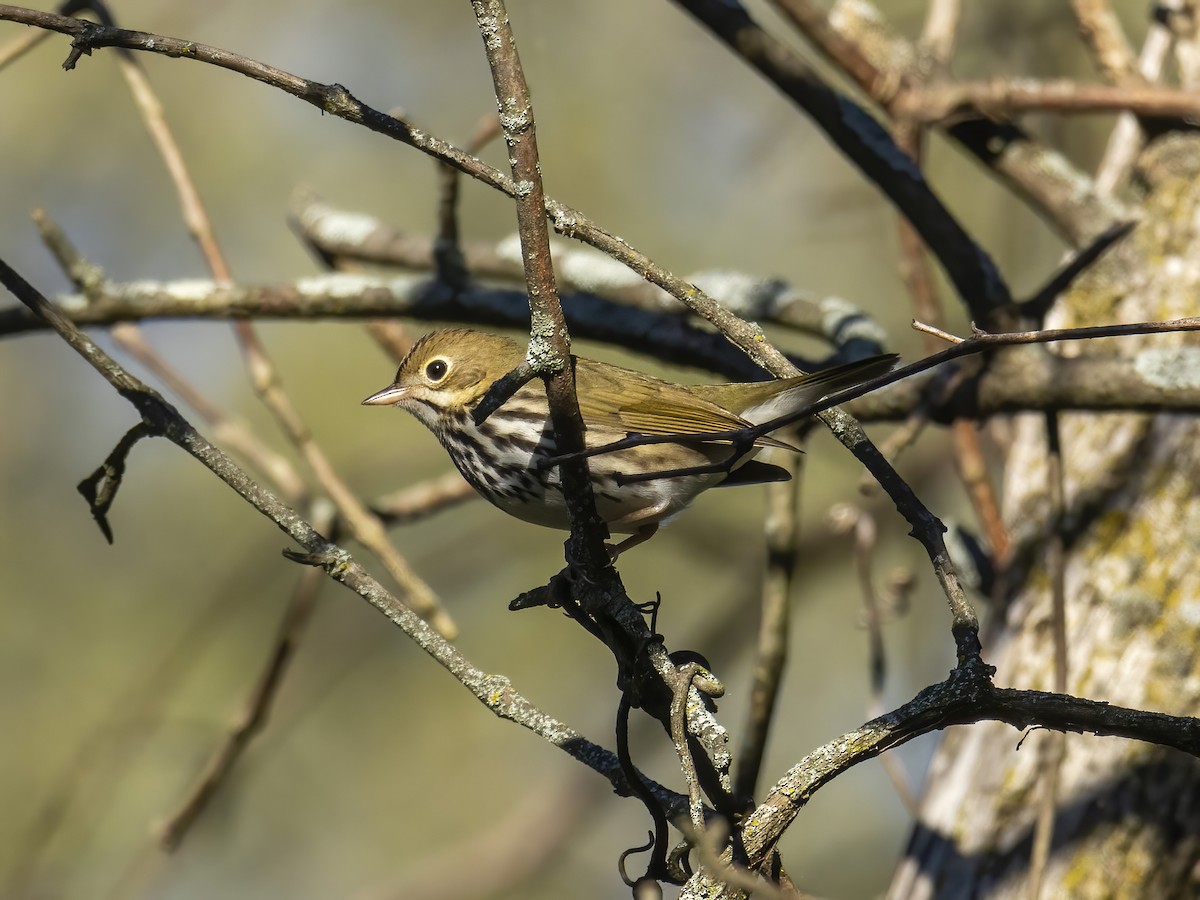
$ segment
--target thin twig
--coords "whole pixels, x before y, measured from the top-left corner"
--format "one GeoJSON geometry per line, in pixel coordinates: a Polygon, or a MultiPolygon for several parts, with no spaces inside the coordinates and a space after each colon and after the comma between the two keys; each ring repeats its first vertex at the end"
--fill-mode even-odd
{"type": "Polygon", "coordinates": [[[1106,0],[1071,0],[1071,5],[1079,25],[1079,29],[1100,70],[1108,81],[1114,84],[1122,84],[1138,79],[1138,63],[1132,48],[1115,14],[1106,0]]]}
{"type": "MultiPolygon", "coordinates": [[[[1098,190],[1111,194],[1117,189],[1132,168],[1144,140],[1142,129],[1136,116],[1131,113],[1121,113],[1108,140],[1102,160],[1097,170],[1095,182],[1098,190]]],[[[1138,72],[1145,81],[1153,83],[1159,80],[1174,41],[1173,31],[1152,18],[1138,61],[1138,72]]]]}
{"type": "Polygon", "coordinates": [[[376,500],[371,504],[371,508],[384,524],[390,526],[406,524],[421,520],[446,508],[480,497],[466,480],[455,470],[398,490],[376,500]]]}
{"type": "Polygon", "coordinates": [[[935,85],[908,91],[892,106],[896,114],[916,121],[934,124],[962,114],[965,109],[999,117],[1016,116],[1032,112],[1067,114],[1094,114],[1127,112],[1140,116],[1178,118],[1193,122],[1200,117],[1200,100],[1193,91],[1156,85],[1095,85],[1065,79],[1052,81],[1011,80],[935,85]]]}
{"type": "MultiPolygon", "coordinates": [[[[132,323],[118,323],[112,327],[112,336],[122,347],[151,371],[173,392],[212,426],[214,438],[250,463],[260,475],[269,479],[274,486],[290,503],[301,504],[307,499],[308,487],[288,459],[265,444],[246,424],[228,416],[151,347],[138,327],[132,323]]],[[[103,276],[99,269],[83,258],[61,228],[41,209],[33,211],[33,219],[43,241],[67,276],[87,299],[92,298],[101,287],[103,276]]]]}
{"type": "Polygon", "coordinates": [[[688,788],[690,821],[693,828],[701,832],[705,826],[705,813],[698,775],[689,745],[688,734],[688,713],[693,686],[698,677],[707,676],[706,670],[699,663],[688,663],[679,667],[673,684],[670,719],[671,723],[671,734],[680,763],[681,770],[688,788]]]}
{"type": "MultiPolygon", "coordinates": [[[[244,703],[243,708],[222,741],[210,757],[189,793],[158,830],[158,837],[164,848],[170,851],[176,849],[224,782],[253,739],[265,725],[294,653],[311,616],[320,588],[324,583],[323,572],[317,568],[308,568],[302,572],[289,600],[264,666],[244,703]]],[[[326,504],[326,512],[313,517],[314,527],[325,532],[333,524],[332,507],[326,504]]]]}
{"type": "Polygon", "coordinates": [[[781,454],[775,463],[790,473],[791,481],[767,484],[767,508],[765,525],[767,556],[761,591],[760,617],[753,675],[747,714],[734,782],[735,794],[747,798],[755,796],[787,657],[791,591],[798,553],[798,520],[802,457],[795,454],[781,454]]]}
{"type": "MultiPolygon", "coordinates": [[[[415,610],[450,640],[457,635],[457,626],[441,606],[432,590],[414,571],[391,544],[381,523],[358,499],[340,477],[302,419],[283,386],[282,381],[252,323],[240,319],[233,324],[252,386],[338,509],[352,536],[373,552],[396,581],[415,610]]],[[[139,112],[172,179],[188,231],[196,241],[216,282],[232,283],[232,277],[199,192],[189,172],[182,153],[166,121],[163,109],[140,65],[126,49],[117,53],[118,66],[128,85],[139,112]]]]}
{"type": "Polygon", "coordinates": [[[961,0],[929,0],[919,45],[923,51],[934,63],[936,67],[935,76],[948,69],[954,52],[962,12],[961,7],[961,0]]]}
{"type": "MultiPolygon", "coordinates": [[[[460,171],[442,162],[439,167],[438,235],[433,245],[433,258],[439,279],[453,286],[461,287],[465,285],[470,275],[461,246],[458,209],[460,188],[460,171]]],[[[503,132],[498,114],[490,113],[481,120],[463,148],[465,153],[475,155],[503,132]]]]}
{"type": "Polygon", "coordinates": [[[400,587],[407,602],[445,637],[452,640],[458,633],[457,627],[430,587],[410,566],[389,540],[384,524],[354,493],[338,474],[304,422],[283,387],[278,375],[254,329],[248,322],[237,322],[233,325],[238,334],[252,386],[312,471],[316,479],[335,505],[351,536],[375,555],[400,587]]]}
{"type": "Polygon", "coordinates": [[[969,499],[985,535],[996,568],[1002,572],[1009,561],[1012,540],[1003,518],[983,449],[979,427],[976,423],[963,419],[957,419],[951,427],[955,451],[956,468],[965,488],[969,499]]]}
{"type": "Polygon", "coordinates": [[[964,339],[918,319],[913,319],[910,326],[915,330],[935,337],[942,341],[954,344],[958,344],[963,343],[964,339]]]}
{"type": "MultiPolygon", "coordinates": [[[[856,570],[863,599],[863,622],[868,635],[868,667],[870,688],[867,705],[867,715],[873,719],[884,714],[886,708],[884,702],[887,674],[886,652],[883,637],[883,615],[874,582],[873,559],[877,533],[873,517],[847,504],[837,504],[830,512],[829,517],[835,531],[853,536],[856,570]]],[[[917,801],[910,785],[910,780],[901,762],[891,754],[880,753],[879,759],[901,802],[910,815],[915,818],[918,814],[917,801]]]]}
{"type": "MultiPolygon", "coordinates": [[[[843,404],[918,373],[929,370],[949,361],[997,347],[1150,334],[1200,331],[1200,317],[1185,317],[1174,320],[1016,332],[989,333],[976,329],[970,338],[961,339],[950,348],[846,389],[786,415],[746,428],[701,433],[648,435],[637,435],[572,454],[564,454],[546,461],[546,465],[557,465],[570,459],[585,458],[615,452],[633,447],[661,443],[677,443],[681,441],[725,442],[754,439],[843,404]]],[[[672,471],[671,477],[697,473],[698,468],[672,471]]]]}
{"type": "MultiPolygon", "coordinates": [[[[1009,541],[983,455],[978,426],[975,422],[957,418],[951,425],[953,436],[953,451],[958,470],[977,516],[987,532],[990,545],[998,555],[1007,555],[1009,541]]],[[[913,327],[926,333],[925,348],[927,352],[937,352],[937,339],[955,341],[959,340],[935,326],[945,321],[940,297],[921,238],[905,220],[899,222],[902,274],[912,298],[914,311],[929,324],[919,325],[914,320],[913,327]]],[[[906,122],[896,128],[898,141],[920,165],[923,158],[924,130],[918,125],[906,122]]],[[[914,439],[919,430],[919,419],[913,418],[911,435],[914,439]]],[[[907,436],[901,434],[892,436],[898,441],[907,436]]],[[[947,392],[953,391],[954,386],[946,385],[947,392]]]]}
{"type": "Polygon", "coordinates": [[[0,48],[0,70],[2,70],[32,50],[47,39],[51,33],[47,31],[31,31],[16,38],[0,48]]]}

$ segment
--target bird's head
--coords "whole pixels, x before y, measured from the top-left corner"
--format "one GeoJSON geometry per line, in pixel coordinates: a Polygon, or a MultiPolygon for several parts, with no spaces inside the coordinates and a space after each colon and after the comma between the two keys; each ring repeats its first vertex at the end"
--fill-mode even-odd
{"type": "Polygon", "coordinates": [[[402,361],[392,384],[362,401],[363,405],[398,406],[413,414],[427,426],[437,432],[447,416],[469,411],[477,404],[494,382],[520,364],[525,355],[524,349],[511,339],[466,329],[445,329],[428,334],[417,342],[402,361]]]}

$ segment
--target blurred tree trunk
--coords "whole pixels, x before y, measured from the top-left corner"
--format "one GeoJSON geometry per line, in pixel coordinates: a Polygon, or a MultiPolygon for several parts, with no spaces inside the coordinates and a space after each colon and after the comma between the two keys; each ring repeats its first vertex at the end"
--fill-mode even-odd
{"type": "MultiPolygon", "coordinates": [[[[1200,699],[1200,423],[1193,417],[1140,414],[1102,415],[1079,413],[1060,417],[1065,498],[1065,570],[1069,692],[1114,703],[1178,714],[1197,714],[1200,699]]],[[[1200,761],[1176,752],[1128,740],[1067,734],[1058,790],[1053,840],[1041,897],[1200,897],[1200,761]]],[[[918,822],[889,892],[891,898],[1029,897],[1033,832],[1055,735],[1034,732],[1018,749],[1019,734],[1008,726],[987,723],[950,730],[933,761],[918,822]]],[[[1056,304],[1047,327],[1163,319],[1200,314],[1200,138],[1173,136],[1146,150],[1139,169],[1145,219],[1056,304]]],[[[1009,581],[1011,604],[985,640],[985,658],[998,667],[997,684],[1053,690],[1054,654],[1050,573],[1046,561],[1050,514],[1046,419],[1039,414],[1015,419],[1004,484],[1005,515],[1017,548],[1009,581]]],[[[1200,348],[1194,335],[1176,335],[1030,347],[994,360],[1001,366],[1053,365],[1055,354],[1136,355],[1145,378],[1200,380],[1200,348]]]]}

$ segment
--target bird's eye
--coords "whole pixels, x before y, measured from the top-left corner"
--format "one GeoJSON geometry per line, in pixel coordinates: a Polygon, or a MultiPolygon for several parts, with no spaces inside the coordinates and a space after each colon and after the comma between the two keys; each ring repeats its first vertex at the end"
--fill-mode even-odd
{"type": "Polygon", "coordinates": [[[448,368],[446,361],[442,359],[435,359],[426,366],[425,372],[430,381],[435,382],[439,381],[446,375],[448,368]]]}

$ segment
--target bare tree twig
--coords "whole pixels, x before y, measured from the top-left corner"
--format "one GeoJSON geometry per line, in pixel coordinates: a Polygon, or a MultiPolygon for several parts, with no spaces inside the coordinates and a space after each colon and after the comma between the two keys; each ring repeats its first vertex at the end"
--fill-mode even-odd
{"type": "Polygon", "coordinates": [[[5,68],[49,38],[51,32],[45,31],[32,31],[26,34],[22,35],[0,48],[0,70],[5,68]]]}
{"type": "Polygon", "coordinates": [[[955,46],[961,13],[961,0],[929,0],[919,45],[923,52],[933,60],[938,71],[934,73],[936,77],[940,72],[948,68],[955,46]]]}
{"type": "MultiPolygon", "coordinates": [[[[1006,559],[1009,541],[983,455],[977,423],[964,419],[957,419],[951,424],[954,455],[958,470],[976,514],[988,535],[989,543],[999,559],[1006,559]]],[[[902,275],[910,293],[917,316],[934,325],[943,323],[943,311],[935,281],[920,237],[906,220],[899,221],[902,275]]],[[[918,125],[906,122],[897,127],[898,141],[920,165],[923,157],[924,130],[918,125]]],[[[930,337],[925,342],[926,352],[937,352],[936,339],[947,337],[940,329],[927,326],[923,329],[930,337]]],[[[916,421],[911,433],[914,438],[918,430],[916,421]]]]}
{"type": "MultiPolygon", "coordinates": [[[[455,287],[465,286],[469,273],[461,246],[458,211],[460,171],[442,162],[439,167],[438,235],[433,245],[433,259],[440,279],[455,287]]],[[[501,121],[497,113],[488,113],[480,122],[464,147],[466,153],[475,155],[488,143],[502,133],[501,121]]]]}
{"type": "Polygon", "coordinates": [[[761,591],[760,620],[749,704],[734,782],[735,794],[747,798],[755,796],[787,657],[791,592],[798,553],[798,511],[802,457],[791,453],[776,460],[792,477],[792,481],[767,484],[766,532],[767,556],[761,591]]]}
{"type": "MultiPolygon", "coordinates": [[[[457,636],[457,626],[441,606],[431,588],[414,572],[389,540],[382,525],[358,499],[340,477],[302,419],[283,386],[282,381],[251,321],[236,320],[233,327],[243,354],[251,384],[339,510],[352,535],[378,557],[415,609],[449,640],[457,636]]],[[[189,232],[197,242],[217,284],[232,283],[232,277],[200,195],[164,115],[163,110],[143,70],[128,50],[118,49],[117,63],[130,89],[137,108],[170,175],[189,232]]]]}
{"type": "MultiPolygon", "coordinates": [[[[575,379],[570,360],[570,338],[557,293],[545,216],[546,203],[541,178],[532,105],[503,0],[471,0],[494,82],[501,124],[510,157],[517,215],[531,316],[530,341],[527,361],[533,373],[544,377],[556,446],[574,451],[584,448],[584,425],[575,392],[575,379]]],[[[605,583],[624,594],[603,544],[609,532],[596,511],[587,464],[581,461],[560,471],[571,524],[571,559],[592,583],[605,583]]]]}
{"type": "MultiPolygon", "coordinates": [[[[205,396],[149,345],[140,329],[133,323],[116,323],[112,330],[113,337],[122,347],[150,370],[171,390],[213,427],[214,437],[250,463],[263,476],[269,479],[290,503],[301,504],[307,499],[308,487],[289,460],[262,442],[247,425],[228,416],[205,396]]],[[[34,210],[33,218],[43,240],[67,275],[87,299],[93,290],[102,290],[103,276],[99,269],[82,258],[59,226],[43,210],[34,210]]]]}
{"type": "Polygon", "coordinates": [[[1190,120],[1200,119],[1200,100],[1193,91],[1153,85],[1096,85],[1067,80],[1039,82],[1024,80],[998,80],[989,82],[964,82],[928,86],[907,91],[893,103],[894,114],[919,122],[933,124],[961,115],[965,111],[979,111],[994,117],[1016,116],[1031,112],[1045,112],[1063,114],[1088,114],[1129,112],[1139,116],[1180,118],[1190,120]]]}
{"type": "MultiPolygon", "coordinates": [[[[883,613],[875,587],[872,566],[873,554],[876,543],[876,529],[873,517],[847,504],[839,504],[831,509],[829,517],[835,531],[853,536],[857,575],[863,600],[863,622],[868,635],[869,659],[868,663],[870,690],[866,714],[874,719],[886,711],[884,701],[887,673],[886,653],[883,638],[883,613]]],[[[917,800],[913,793],[908,776],[899,760],[889,753],[880,753],[880,761],[900,800],[911,816],[917,816],[917,800]]]]}
{"type": "Polygon", "coordinates": [[[1137,59],[1119,22],[1107,0],[1070,0],[1078,23],[1081,35],[1091,51],[1100,70],[1108,81],[1117,85],[1139,79],[1139,69],[1137,59]]]}
{"type": "Polygon", "coordinates": [[[956,419],[952,426],[957,471],[965,487],[969,499],[984,533],[996,567],[1002,570],[1008,563],[1012,540],[1005,525],[984,453],[979,429],[975,422],[964,419],[956,419]]]}
{"type": "Polygon", "coordinates": [[[689,710],[692,706],[693,690],[699,690],[697,682],[706,684],[709,688],[698,692],[710,696],[720,696],[724,690],[712,678],[703,666],[693,662],[679,666],[672,684],[672,698],[670,710],[671,734],[688,789],[690,822],[694,829],[704,830],[705,824],[705,812],[698,774],[689,744],[689,710]],[[712,684],[717,684],[717,688],[712,688],[712,684]]]}
{"type": "MultiPolygon", "coordinates": [[[[243,708],[220,744],[208,760],[195,784],[184,799],[158,830],[159,840],[166,850],[176,849],[212,799],[252,740],[265,725],[291,660],[311,616],[323,579],[323,572],[317,568],[310,568],[303,571],[291,595],[264,666],[244,703],[243,708]]],[[[332,506],[325,504],[329,509],[314,517],[314,526],[323,532],[333,523],[332,506]]]]}
{"type": "Polygon", "coordinates": [[[440,476],[398,490],[374,501],[371,506],[377,516],[388,526],[407,524],[424,518],[446,508],[479,497],[471,485],[455,470],[440,476]]]}
{"type": "MultiPolygon", "coordinates": [[[[1096,188],[1107,193],[1113,193],[1132,168],[1144,139],[1141,127],[1136,117],[1131,113],[1122,113],[1112,131],[1096,176],[1096,188]]],[[[1170,29],[1152,19],[1138,62],[1138,72],[1146,82],[1158,82],[1170,51],[1174,38],[1170,29]]]]}

